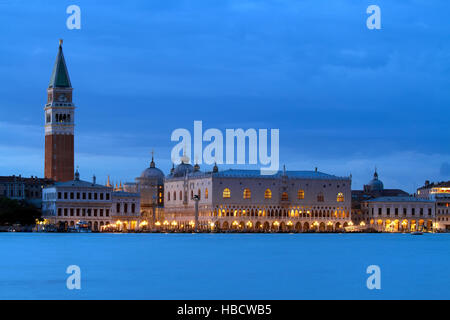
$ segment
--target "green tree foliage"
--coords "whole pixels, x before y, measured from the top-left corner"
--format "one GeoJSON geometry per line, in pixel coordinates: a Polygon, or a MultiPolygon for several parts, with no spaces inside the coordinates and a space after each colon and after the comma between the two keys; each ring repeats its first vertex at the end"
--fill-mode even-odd
{"type": "Polygon", "coordinates": [[[0,197],[0,225],[10,225],[14,224],[29,225],[35,224],[35,221],[41,217],[41,212],[37,208],[30,204],[24,201],[13,200],[5,197],[0,197]]]}

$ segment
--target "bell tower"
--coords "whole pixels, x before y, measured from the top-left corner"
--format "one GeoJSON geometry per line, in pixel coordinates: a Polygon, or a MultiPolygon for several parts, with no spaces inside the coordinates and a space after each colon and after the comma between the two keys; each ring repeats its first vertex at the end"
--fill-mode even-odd
{"type": "Polygon", "coordinates": [[[72,101],[72,88],[62,49],[63,40],[60,40],[58,52],[47,92],[47,102],[44,109],[45,115],[45,178],[53,179],[55,181],[69,181],[74,179],[74,117],[75,107],[72,101]]]}

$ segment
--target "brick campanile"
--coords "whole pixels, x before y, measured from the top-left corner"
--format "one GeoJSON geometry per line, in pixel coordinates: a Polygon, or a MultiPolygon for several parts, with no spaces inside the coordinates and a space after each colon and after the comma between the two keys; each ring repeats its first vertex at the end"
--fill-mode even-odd
{"type": "Polygon", "coordinates": [[[44,109],[45,113],[45,178],[53,179],[55,181],[69,181],[74,179],[74,117],[75,107],[72,101],[72,88],[64,57],[62,47],[62,40],[60,40],[58,52],[47,92],[47,102],[44,109]]]}

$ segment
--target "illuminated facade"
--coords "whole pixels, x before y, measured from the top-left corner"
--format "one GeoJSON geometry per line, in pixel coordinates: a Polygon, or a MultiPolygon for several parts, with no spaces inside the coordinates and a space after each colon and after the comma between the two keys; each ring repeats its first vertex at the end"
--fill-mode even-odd
{"type": "Polygon", "coordinates": [[[363,209],[365,213],[367,227],[382,232],[400,232],[423,231],[431,232],[436,230],[436,220],[435,203],[431,200],[407,196],[402,196],[398,197],[380,197],[363,202],[363,209]]]}
{"type": "Polygon", "coordinates": [[[147,226],[152,227],[155,222],[164,219],[164,174],[156,165],[152,154],[152,159],[148,168],[143,171],[140,176],[136,178],[134,183],[130,182],[124,184],[122,190],[127,192],[138,193],[140,194],[140,210],[142,218],[147,222],[147,226]]]}
{"type": "Polygon", "coordinates": [[[436,229],[441,232],[450,232],[450,181],[445,182],[433,183],[426,181],[424,186],[418,189],[417,192],[418,197],[435,201],[436,219],[436,229]]]}
{"type": "Polygon", "coordinates": [[[198,196],[199,228],[203,230],[211,230],[224,231],[233,230],[246,232],[279,231],[305,232],[316,231],[335,231],[351,225],[351,178],[334,176],[317,171],[280,171],[276,174],[271,176],[261,175],[259,170],[228,170],[219,172],[217,166],[210,172],[202,172],[198,165],[193,166],[184,161],[172,170],[170,175],[166,177],[164,186],[165,192],[165,221],[159,221],[161,228],[186,230],[195,227],[195,203],[194,196],[198,196]]]}
{"type": "Polygon", "coordinates": [[[80,180],[79,174],[77,170],[74,181],[58,182],[51,186],[44,188],[42,194],[43,207],[42,205],[43,216],[49,223],[57,225],[62,230],[66,230],[70,227],[72,227],[79,221],[86,221],[92,231],[102,231],[106,226],[110,226],[114,230],[138,230],[141,223],[139,194],[120,191],[115,191],[110,187],[97,184],[94,176],[92,182],[80,180]]]}
{"type": "Polygon", "coordinates": [[[364,205],[365,202],[372,199],[383,197],[409,197],[408,193],[402,190],[398,189],[385,189],[383,182],[379,178],[376,168],[373,177],[367,184],[363,186],[363,190],[352,190],[352,220],[355,226],[360,226],[362,230],[367,227],[371,227],[369,223],[371,219],[368,214],[367,209],[364,205]]]}

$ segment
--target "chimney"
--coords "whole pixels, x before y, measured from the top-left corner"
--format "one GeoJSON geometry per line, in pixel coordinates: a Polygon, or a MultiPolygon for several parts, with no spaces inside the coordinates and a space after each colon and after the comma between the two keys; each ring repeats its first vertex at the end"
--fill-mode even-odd
{"type": "Polygon", "coordinates": [[[93,185],[97,184],[96,183],[96,177],[97,176],[93,175],[93,185]]]}
{"type": "Polygon", "coordinates": [[[318,167],[315,167],[315,172],[318,172],[318,167]]]}
{"type": "Polygon", "coordinates": [[[427,179],[425,182],[425,187],[427,187],[430,183],[429,179],[428,181],[427,179]]]}

